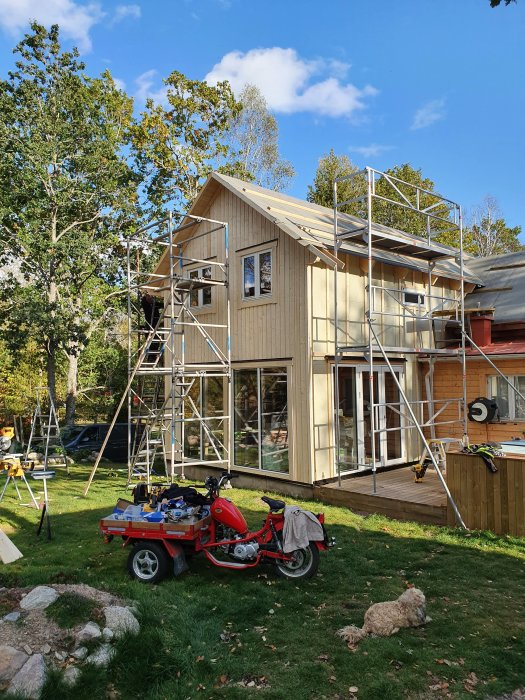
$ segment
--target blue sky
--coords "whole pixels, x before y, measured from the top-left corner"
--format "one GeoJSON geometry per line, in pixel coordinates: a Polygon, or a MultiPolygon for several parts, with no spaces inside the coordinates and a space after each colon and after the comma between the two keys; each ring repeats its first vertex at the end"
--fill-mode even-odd
{"type": "Polygon", "coordinates": [[[32,17],[47,25],[58,21],[67,43],[79,45],[92,75],[107,68],[136,98],[139,109],[147,94],[162,99],[162,79],[175,69],[194,79],[229,79],[238,91],[246,81],[259,85],[279,122],[281,153],[295,165],[297,175],[288,193],[304,198],[320,157],[332,148],[339,154],[346,154],[358,165],[384,169],[407,161],[435,181],[438,190],[470,210],[488,194],[495,197],[509,225],[525,227],[524,144],[525,80],[525,0],[509,7],[490,8],[488,0],[328,0],[323,3],[310,0],[155,0],[82,2],[78,0],[0,0],[0,54],[4,68],[12,61],[11,50],[32,17]]]}

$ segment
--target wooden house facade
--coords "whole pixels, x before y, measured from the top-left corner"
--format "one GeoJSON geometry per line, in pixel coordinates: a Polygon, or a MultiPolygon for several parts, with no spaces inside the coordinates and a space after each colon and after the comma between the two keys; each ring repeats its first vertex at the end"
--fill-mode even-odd
{"type": "MultiPolygon", "coordinates": [[[[367,337],[365,311],[366,283],[366,247],[362,241],[348,241],[334,258],[332,210],[265,189],[236,179],[213,173],[192,208],[191,215],[228,223],[228,276],[229,304],[219,288],[193,290],[189,308],[198,320],[213,324],[230,315],[230,345],[232,374],[233,432],[232,469],[262,478],[310,485],[336,478],[336,457],[346,474],[366,469],[370,464],[367,364],[362,349],[367,337]],[[334,410],[334,333],[349,347],[339,373],[339,410],[334,410]],[[335,268],[337,272],[337,324],[334,320],[335,268]],[[339,421],[340,439],[336,455],[335,418],[339,421]]],[[[400,351],[389,353],[392,366],[410,401],[416,403],[425,397],[421,368],[416,354],[408,354],[401,349],[431,342],[428,336],[436,332],[426,324],[420,325],[396,302],[400,298],[417,305],[423,295],[432,296],[434,306],[446,307],[460,293],[460,267],[444,252],[430,270],[425,257],[430,248],[420,239],[401,232],[392,232],[400,242],[396,250],[378,250],[374,255],[374,285],[389,292],[377,291],[376,305],[385,311],[378,332],[383,343],[400,351]]],[[[186,258],[197,262],[181,263],[181,274],[188,278],[214,278],[214,263],[226,259],[225,235],[199,237],[199,225],[182,234],[186,258]]],[[[395,430],[376,437],[376,453],[382,468],[418,460],[421,443],[412,430],[395,430]]],[[[192,395],[214,426],[214,415],[224,414],[227,388],[204,378],[192,395]]],[[[385,404],[399,400],[399,392],[387,366],[378,355],[374,366],[377,400],[385,404]]],[[[189,328],[185,338],[185,362],[213,362],[213,356],[199,339],[197,328],[189,328]]],[[[184,448],[206,463],[206,435],[192,435],[188,429],[184,448]]],[[[384,406],[377,415],[380,426],[401,427],[402,416],[384,406]]],[[[215,329],[217,343],[226,343],[224,327],[215,329]]],[[[170,259],[165,256],[159,264],[158,273],[165,273],[170,259]]],[[[467,273],[470,290],[480,279],[467,273]]]]}

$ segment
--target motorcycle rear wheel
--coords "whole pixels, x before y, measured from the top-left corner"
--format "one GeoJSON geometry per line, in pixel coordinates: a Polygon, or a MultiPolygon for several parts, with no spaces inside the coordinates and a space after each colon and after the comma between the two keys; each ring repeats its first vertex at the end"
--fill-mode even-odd
{"type": "Polygon", "coordinates": [[[284,562],[276,561],[276,567],[277,573],[280,577],[295,580],[311,578],[317,573],[319,564],[319,551],[315,543],[311,542],[306,548],[296,550],[290,553],[292,560],[284,562]]]}

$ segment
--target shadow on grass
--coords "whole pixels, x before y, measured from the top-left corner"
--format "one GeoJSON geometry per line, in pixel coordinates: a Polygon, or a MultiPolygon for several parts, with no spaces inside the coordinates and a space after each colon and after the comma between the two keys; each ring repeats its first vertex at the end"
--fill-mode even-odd
{"type": "MultiPolygon", "coordinates": [[[[348,697],[348,687],[359,686],[359,696],[365,700],[432,697],[440,683],[453,698],[472,697],[464,685],[474,672],[478,698],[511,690],[523,684],[523,657],[525,653],[524,558],[523,541],[480,533],[469,536],[450,530],[394,522],[380,517],[362,518],[345,509],[306,503],[313,511],[326,510],[328,533],[337,537],[337,547],[321,556],[320,574],[310,581],[294,582],[277,579],[270,565],[238,572],[215,568],[201,556],[191,560],[189,573],[154,586],[145,586],[129,579],[125,569],[126,552],[116,540],[105,546],[98,532],[99,519],[110,512],[118,496],[123,496],[122,482],[100,472],[87,498],[82,496],[87,474],[78,472],[60,484],[50,484],[53,539],[36,538],[37,511],[2,503],[7,521],[17,529],[10,537],[26,556],[8,567],[0,566],[1,585],[29,585],[58,582],[83,582],[138,601],[142,629],[138,637],[120,640],[116,657],[107,670],[86,669],[76,690],[67,690],[56,675],[49,678],[44,698],[104,698],[113,686],[123,698],[246,698],[251,691],[237,684],[265,676],[270,687],[257,692],[257,697],[291,699],[348,697]],[[409,583],[424,590],[432,622],[423,628],[402,631],[389,639],[366,639],[354,655],[334,633],[345,624],[362,624],[364,613],[371,603],[396,598],[409,583]]],[[[235,489],[228,494],[241,508],[251,528],[259,528],[267,510],[255,494],[235,489]]]]}

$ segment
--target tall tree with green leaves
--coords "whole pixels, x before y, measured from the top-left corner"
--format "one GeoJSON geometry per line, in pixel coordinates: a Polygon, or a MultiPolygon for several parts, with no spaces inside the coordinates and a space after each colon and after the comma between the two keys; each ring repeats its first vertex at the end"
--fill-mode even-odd
{"type": "Polygon", "coordinates": [[[0,264],[17,264],[19,272],[8,276],[0,292],[3,315],[2,333],[13,348],[29,336],[38,341],[46,357],[47,383],[54,398],[58,354],[66,354],[68,361],[67,419],[72,421],[75,408],[78,359],[94,330],[111,311],[108,300],[121,271],[122,239],[135,212],[136,200],[136,180],[123,152],[132,118],[132,101],[116,87],[108,72],[95,79],[87,76],[77,50],[66,52],[61,49],[58,25],[47,29],[34,22],[30,31],[15,49],[16,65],[0,83],[0,264]]]}
{"type": "Polygon", "coordinates": [[[166,104],[157,104],[150,98],[132,131],[133,152],[137,169],[142,179],[144,196],[154,214],[164,213],[169,206],[182,211],[190,207],[209,173],[221,163],[228,159],[229,149],[225,141],[226,135],[232,121],[240,112],[242,106],[235,99],[229,83],[225,80],[212,87],[203,81],[191,80],[176,70],[164,81],[166,87],[166,104]]]}
{"type": "MultiPolygon", "coordinates": [[[[278,143],[279,131],[276,119],[269,111],[265,98],[255,85],[247,84],[238,97],[242,110],[234,116],[228,130],[226,138],[231,150],[230,158],[234,159],[233,172],[243,179],[252,181],[261,186],[278,191],[284,190],[295,175],[295,171],[291,163],[281,158],[278,143]]],[[[224,170],[232,170],[231,164],[224,170]]]]}
{"type": "Polygon", "coordinates": [[[454,239],[453,227],[451,218],[452,211],[439,197],[432,194],[435,190],[435,183],[429,178],[424,177],[421,170],[413,168],[410,164],[405,163],[386,170],[385,177],[379,177],[375,184],[375,192],[378,197],[373,202],[373,220],[396,229],[425,238],[430,233],[431,237],[443,243],[447,243],[450,236],[454,239]],[[413,209],[427,210],[430,216],[425,216],[413,209]]]}
{"type": "Polygon", "coordinates": [[[485,257],[524,250],[525,246],[520,242],[519,238],[521,227],[508,227],[496,199],[488,194],[480,205],[476,206],[468,218],[467,224],[464,235],[464,247],[467,252],[477,257],[485,257]]]}
{"type": "MultiPolygon", "coordinates": [[[[331,208],[334,204],[334,183],[336,179],[341,179],[337,186],[337,196],[338,202],[344,202],[366,195],[366,181],[361,177],[352,177],[361,170],[345,155],[337,155],[332,148],[329,153],[320,157],[313,184],[308,186],[307,201],[331,208]]],[[[340,211],[361,216],[365,214],[366,205],[356,202],[341,207],[340,211]]]]}

